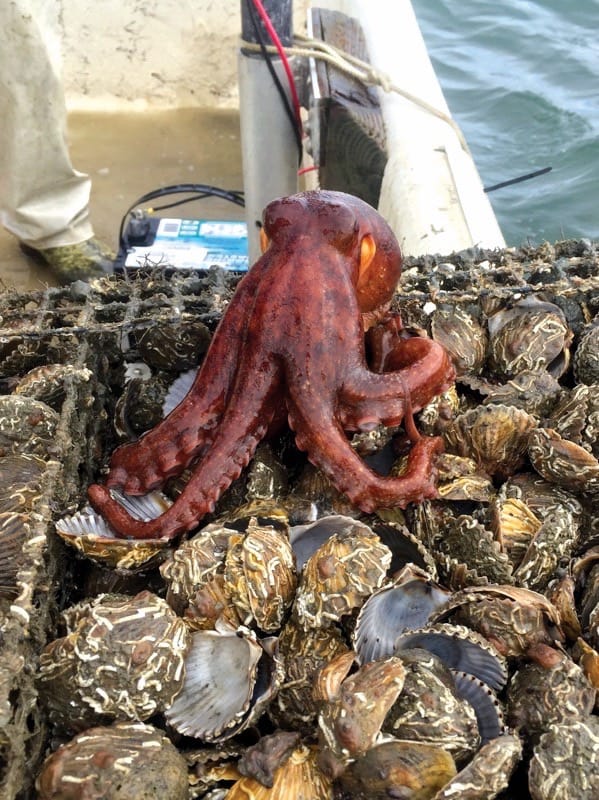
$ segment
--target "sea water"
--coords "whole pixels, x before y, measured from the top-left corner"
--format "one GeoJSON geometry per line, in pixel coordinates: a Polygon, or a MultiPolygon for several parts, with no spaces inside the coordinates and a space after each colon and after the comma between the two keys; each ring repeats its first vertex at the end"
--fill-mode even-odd
{"type": "Polygon", "coordinates": [[[552,171],[536,178],[488,193],[508,245],[586,237],[599,241],[599,0],[413,0],[413,5],[434,66],[451,111],[465,135],[485,187],[550,166],[552,171]]]}

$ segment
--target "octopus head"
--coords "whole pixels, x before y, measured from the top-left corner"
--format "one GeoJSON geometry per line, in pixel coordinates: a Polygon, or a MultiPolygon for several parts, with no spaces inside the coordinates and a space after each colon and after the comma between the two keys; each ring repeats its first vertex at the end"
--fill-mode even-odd
{"type": "Polygon", "coordinates": [[[370,205],[357,197],[342,192],[318,190],[300,193],[272,201],[264,210],[261,237],[263,251],[272,243],[279,249],[291,248],[301,235],[308,236],[311,242],[321,242],[332,247],[346,257],[346,262],[355,287],[358,306],[362,314],[372,314],[388,307],[401,274],[402,257],[395,235],[383,217],[370,205]]]}

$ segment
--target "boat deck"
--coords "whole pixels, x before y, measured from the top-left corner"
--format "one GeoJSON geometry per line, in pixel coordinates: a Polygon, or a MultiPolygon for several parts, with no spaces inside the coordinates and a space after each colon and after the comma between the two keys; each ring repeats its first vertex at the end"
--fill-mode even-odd
{"type": "MultiPolygon", "coordinates": [[[[236,111],[188,108],[168,110],[100,113],[73,112],[69,118],[70,154],[75,168],[89,174],[92,179],[91,212],[96,235],[113,247],[117,247],[119,225],[126,210],[143,194],[161,186],[186,182],[210,184],[227,189],[242,189],[241,154],[239,140],[239,117],[236,111]]],[[[50,271],[22,253],[14,237],[0,227],[0,288],[13,288],[24,291],[57,285],[50,271]]],[[[172,216],[243,219],[243,209],[229,203],[214,198],[190,203],[173,209],[172,216]]]]}

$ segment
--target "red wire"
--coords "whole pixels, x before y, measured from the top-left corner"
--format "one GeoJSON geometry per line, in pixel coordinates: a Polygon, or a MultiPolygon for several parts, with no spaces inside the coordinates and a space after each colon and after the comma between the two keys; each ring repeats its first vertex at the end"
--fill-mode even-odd
{"type": "Polygon", "coordinates": [[[287,57],[283,49],[282,44],[268,14],[260,0],[253,0],[253,3],[260,16],[265,27],[281,59],[288,80],[294,111],[299,129],[301,135],[302,127],[299,99],[293,74],[287,57]]]}

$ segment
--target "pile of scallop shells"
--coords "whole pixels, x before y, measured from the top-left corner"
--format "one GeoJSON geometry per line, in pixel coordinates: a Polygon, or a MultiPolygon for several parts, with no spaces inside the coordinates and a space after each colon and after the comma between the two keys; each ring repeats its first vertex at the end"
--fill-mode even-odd
{"type": "MultiPolygon", "coordinates": [[[[444,436],[446,451],[439,459],[439,500],[369,515],[356,511],[296,449],[289,433],[261,444],[252,462],[197,530],[178,543],[121,540],[87,507],[56,520],[56,533],[79,560],[77,596],[62,616],[62,627],[40,656],[37,686],[52,729],[51,750],[37,777],[38,798],[134,797],[161,798],[289,798],[402,798],[412,800],[527,796],[535,800],[599,797],[599,720],[596,702],[599,674],[599,322],[592,302],[565,304],[533,282],[507,283],[509,291],[486,293],[485,277],[495,266],[476,264],[477,286],[458,287],[468,270],[457,261],[419,261],[407,266],[397,303],[406,324],[443,343],[453,358],[458,375],[455,387],[426,407],[416,418],[422,433],[444,436]]],[[[127,370],[112,418],[115,441],[123,441],[157,418],[168,384],[159,362],[167,345],[159,336],[141,343],[127,370]]],[[[352,438],[355,449],[379,471],[402,471],[394,444],[398,431],[381,429],[352,438]]],[[[125,500],[141,518],[158,514],[181,488],[176,480],[159,493],[125,500]]],[[[596,257],[583,242],[577,252],[537,259],[557,271],[561,257],[571,271],[596,257]]],[[[184,372],[192,365],[169,352],[166,362],[184,372]]]]}

